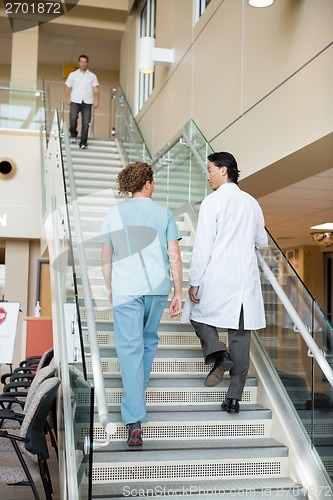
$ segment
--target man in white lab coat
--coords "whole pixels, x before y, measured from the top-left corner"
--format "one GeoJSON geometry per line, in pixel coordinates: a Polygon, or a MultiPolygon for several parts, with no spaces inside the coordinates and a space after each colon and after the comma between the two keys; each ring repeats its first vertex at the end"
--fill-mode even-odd
{"type": "Polygon", "coordinates": [[[230,371],[230,382],[225,401],[221,405],[222,410],[232,413],[238,413],[249,365],[250,339],[251,330],[266,327],[265,314],[255,247],[267,246],[267,239],[262,211],[257,201],[249,194],[239,189],[238,184],[239,171],[235,158],[228,152],[217,152],[208,156],[208,182],[214,192],[208,195],[201,204],[189,275],[190,286],[189,294],[192,304],[191,322],[195,329],[197,335],[200,339],[205,362],[215,364],[205,380],[205,386],[214,386],[221,382],[225,371],[230,371]],[[229,353],[225,344],[220,341],[217,328],[228,328],[229,353]]]}

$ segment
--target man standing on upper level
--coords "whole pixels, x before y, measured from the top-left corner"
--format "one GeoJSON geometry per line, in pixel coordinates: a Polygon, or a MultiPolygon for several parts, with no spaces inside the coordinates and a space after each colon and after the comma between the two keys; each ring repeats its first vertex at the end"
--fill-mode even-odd
{"type": "Polygon", "coordinates": [[[230,382],[225,401],[222,404],[222,410],[232,413],[238,413],[249,365],[250,338],[251,330],[265,327],[265,314],[255,247],[267,245],[267,238],[262,211],[257,201],[249,194],[239,189],[237,184],[239,175],[237,163],[232,154],[225,152],[217,152],[208,156],[208,181],[214,192],[208,195],[201,204],[189,275],[190,284],[189,297],[193,304],[191,322],[201,342],[205,363],[215,363],[205,381],[205,385],[211,387],[220,383],[225,371],[230,371],[230,382]],[[217,328],[228,328],[229,353],[225,344],[219,340],[217,328]]]}
{"type": "Polygon", "coordinates": [[[88,64],[89,58],[85,55],[80,55],[78,59],[79,69],[70,73],[65,83],[65,92],[67,104],[70,105],[70,128],[71,142],[76,144],[76,139],[78,134],[77,127],[78,116],[81,111],[82,126],[81,131],[80,149],[84,149],[87,148],[88,131],[91,118],[92,105],[96,109],[99,104],[99,84],[96,75],[88,69],[88,64]]]}

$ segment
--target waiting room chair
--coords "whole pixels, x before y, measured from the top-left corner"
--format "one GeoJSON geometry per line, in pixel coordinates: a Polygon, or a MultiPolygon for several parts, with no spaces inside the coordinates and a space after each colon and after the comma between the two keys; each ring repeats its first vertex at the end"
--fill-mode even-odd
{"type": "MultiPolygon", "coordinates": [[[[36,485],[36,481],[41,479],[43,486],[46,500],[52,500],[53,489],[47,461],[49,455],[47,443],[45,435],[45,424],[49,413],[57,394],[60,381],[57,377],[52,377],[45,380],[39,385],[38,389],[33,395],[26,414],[24,416],[20,430],[18,434],[14,433],[9,429],[0,429],[0,477],[0,481],[9,485],[30,486],[32,490],[35,500],[41,500],[36,485]],[[10,452],[6,443],[10,442],[12,449],[10,452]],[[2,451],[1,445],[4,445],[2,451]]],[[[8,412],[7,419],[16,418],[8,412]]]]}

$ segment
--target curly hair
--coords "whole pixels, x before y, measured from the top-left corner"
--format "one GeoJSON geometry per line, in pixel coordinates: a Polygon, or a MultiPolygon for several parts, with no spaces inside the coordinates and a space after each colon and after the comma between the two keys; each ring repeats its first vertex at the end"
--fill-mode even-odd
{"type": "Polygon", "coordinates": [[[153,168],[149,164],[142,162],[135,162],[129,164],[124,168],[120,171],[117,177],[117,181],[119,194],[126,195],[135,193],[141,191],[147,181],[153,181],[153,168]]]}

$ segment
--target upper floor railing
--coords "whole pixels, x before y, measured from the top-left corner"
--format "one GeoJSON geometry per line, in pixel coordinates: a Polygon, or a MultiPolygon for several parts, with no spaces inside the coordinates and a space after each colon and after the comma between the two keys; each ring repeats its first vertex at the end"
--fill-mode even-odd
{"type": "Polygon", "coordinates": [[[36,131],[38,132],[42,129],[49,132],[50,128],[50,119],[47,111],[49,108],[49,95],[42,83],[33,88],[27,88],[15,86],[9,86],[8,82],[0,81],[0,128],[4,129],[36,131]]]}

